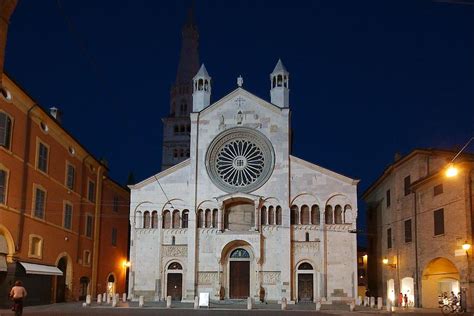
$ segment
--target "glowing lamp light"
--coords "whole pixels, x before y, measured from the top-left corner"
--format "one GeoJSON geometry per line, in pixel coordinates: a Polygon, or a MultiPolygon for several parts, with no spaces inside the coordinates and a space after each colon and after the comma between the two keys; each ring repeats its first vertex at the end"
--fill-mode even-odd
{"type": "Polygon", "coordinates": [[[122,264],[124,268],[129,268],[131,265],[132,264],[128,261],[124,260],[122,264]]]}
{"type": "Polygon", "coordinates": [[[388,263],[388,258],[384,258],[382,261],[384,265],[387,265],[388,263]]]}
{"type": "Polygon", "coordinates": [[[447,169],[446,172],[446,176],[449,177],[453,177],[457,176],[458,172],[458,169],[454,166],[455,165],[451,163],[447,169]]]}
{"type": "Polygon", "coordinates": [[[470,245],[466,240],[465,242],[462,246],[462,249],[467,252],[471,247],[471,243],[470,245]]]}

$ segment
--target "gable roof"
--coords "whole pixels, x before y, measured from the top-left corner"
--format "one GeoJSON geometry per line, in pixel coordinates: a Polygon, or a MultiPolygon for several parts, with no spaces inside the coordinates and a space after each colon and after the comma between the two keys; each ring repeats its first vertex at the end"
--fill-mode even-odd
{"type": "MultiPolygon", "coordinates": [[[[449,155],[452,159],[457,152],[457,151],[441,149],[423,148],[416,148],[409,153],[388,166],[384,169],[382,173],[361,195],[364,199],[382,182],[390,175],[400,166],[404,164],[413,158],[418,155],[448,156],[449,155]]],[[[467,157],[470,159],[474,159],[474,154],[467,153],[463,153],[460,157],[467,157]]]]}
{"type": "Polygon", "coordinates": [[[353,185],[355,185],[361,181],[358,179],[353,179],[343,175],[317,165],[296,157],[291,155],[290,156],[290,162],[298,163],[299,164],[303,166],[326,175],[337,179],[343,182],[353,185]]]}
{"type": "Polygon", "coordinates": [[[279,113],[284,109],[290,109],[288,108],[282,108],[267,101],[259,97],[240,87],[239,87],[234,90],[228,94],[212,104],[200,111],[201,115],[205,115],[213,109],[223,104],[232,99],[238,95],[242,95],[250,99],[254,100],[259,104],[272,111],[279,113]]]}
{"type": "Polygon", "coordinates": [[[190,165],[190,158],[187,159],[167,169],[160,172],[133,185],[128,185],[128,188],[133,189],[140,189],[149,184],[160,179],[181,169],[189,165],[190,165]]]}

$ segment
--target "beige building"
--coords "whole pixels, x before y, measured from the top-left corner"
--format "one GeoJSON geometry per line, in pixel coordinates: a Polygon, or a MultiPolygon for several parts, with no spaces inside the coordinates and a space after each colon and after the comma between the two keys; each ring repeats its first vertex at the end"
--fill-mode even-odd
{"type": "Polygon", "coordinates": [[[472,218],[473,206],[473,192],[472,185],[474,161],[474,155],[462,155],[455,161],[460,173],[453,177],[446,177],[445,170],[456,153],[451,151],[417,149],[403,157],[397,157],[394,163],[386,168],[382,175],[363,193],[363,198],[367,204],[368,236],[368,268],[370,272],[368,285],[372,295],[382,296],[386,300],[398,301],[398,293],[407,294],[410,306],[416,306],[434,308],[438,307],[438,295],[444,292],[459,292],[466,288],[468,306],[473,306],[472,265],[472,249],[466,252],[463,248],[463,244],[472,244],[473,228],[472,218]]]}

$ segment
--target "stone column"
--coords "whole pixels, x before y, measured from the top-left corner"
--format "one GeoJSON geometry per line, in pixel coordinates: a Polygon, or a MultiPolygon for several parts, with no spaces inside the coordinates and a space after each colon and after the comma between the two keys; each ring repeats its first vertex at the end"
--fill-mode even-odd
{"type": "Polygon", "coordinates": [[[218,207],[218,230],[220,231],[224,231],[223,219],[224,211],[224,205],[222,202],[218,207]]]}

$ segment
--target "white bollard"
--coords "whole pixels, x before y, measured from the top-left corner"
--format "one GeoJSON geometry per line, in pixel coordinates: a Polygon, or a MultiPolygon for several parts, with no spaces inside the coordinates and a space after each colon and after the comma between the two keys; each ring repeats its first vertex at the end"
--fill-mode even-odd
{"type": "Polygon", "coordinates": [[[252,309],[252,299],[253,298],[249,297],[247,299],[247,309],[250,310],[252,309]]]}
{"type": "Polygon", "coordinates": [[[387,311],[391,312],[391,301],[389,300],[387,300],[386,309],[387,311]]]}
{"type": "Polygon", "coordinates": [[[97,303],[100,305],[102,302],[102,294],[98,294],[97,297],[97,303]]]}
{"type": "Polygon", "coordinates": [[[139,307],[144,307],[144,297],[143,296],[139,296],[139,307]]]}
{"type": "Polygon", "coordinates": [[[316,311],[320,311],[321,309],[321,302],[318,300],[315,305],[316,305],[315,308],[316,311]]]}
{"type": "Polygon", "coordinates": [[[115,295],[112,300],[112,307],[116,307],[117,305],[117,298],[115,295]]]}
{"type": "Polygon", "coordinates": [[[368,307],[370,304],[370,298],[368,297],[364,297],[364,306],[368,307]]]}
{"type": "Polygon", "coordinates": [[[91,305],[91,295],[88,294],[86,297],[86,304],[87,306],[91,305]]]}
{"type": "Polygon", "coordinates": [[[104,292],[102,296],[102,299],[103,303],[107,303],[107,294],[104,292]]]}
{"type": "Polygon", "coordinates": [[[375,307],[375,297],[370,297],[370,307],[373,308],[375,307]]]}
{"type": "Polygon", "coordinates": [[[360,296],[359,295],[356,302],[357,306],[360,306],[362,303],[362,297],[360,296]]]}
{"type": "Polygon", "coordinates": [[[199,297],[197,296],[195,296],[194,301],[194,309],[199,309],[199,297]]]}
{"type": "Polygon", "coordinates": [[[171,302],[172,304],[171,296],[167,296],[166,301],[166,308],[171,308],[172,306],[171,302]]]}
{"type": "Polygon", "coordinates": [[[383,308],[383,304],[382,297],[378,297],[377,300],[377,309],[381,310],[383,308]]]}
{"type": "Polygon", "coordinates": [[[111,304],[112,299],[112,295],[108,294],[107,295],[107,304],[111,304]]]}
{"type": "Polygon", "coordinates": [[[287,308],[287,301],[286,297],[283,297],[281,301],[281,310],[286,310],[287,308]]]}
{"type": "Polygon", "coordinates": [[[122,301],[125,302],[126,302],[127,298],[127,294],[125,293],[123,293],[122,297],[122,301]]]}
{"type": "Polygon", "coordinates": [[[351,301],[350,306],[349,304],[350,310],[351,312],[355,310],[355,302],[353,301],[351,301]]]}

